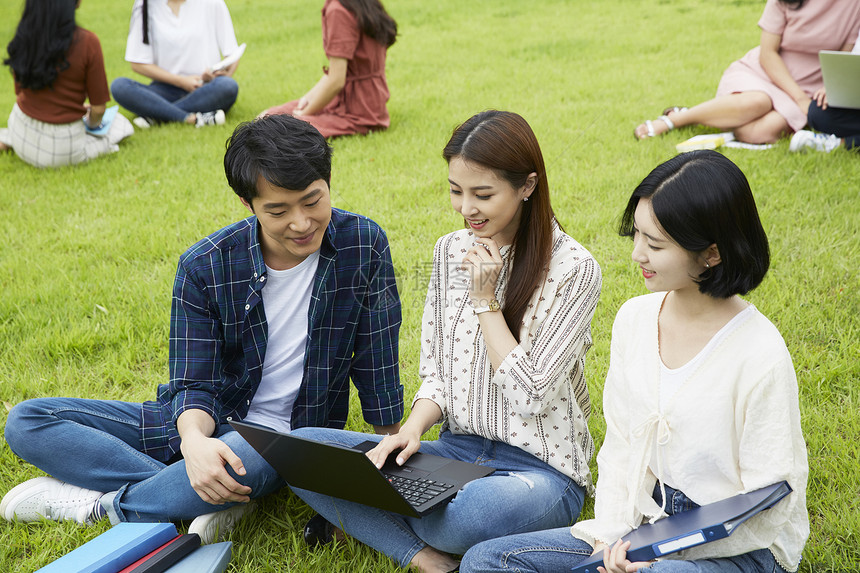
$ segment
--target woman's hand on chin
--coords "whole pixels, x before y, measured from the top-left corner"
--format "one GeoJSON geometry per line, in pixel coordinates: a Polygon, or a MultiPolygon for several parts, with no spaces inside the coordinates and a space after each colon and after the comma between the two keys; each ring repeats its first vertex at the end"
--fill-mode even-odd
{"type": "Polygon", "coordinates": [[[495,298],[495,291],[503,264],[498,244],[491,238],[476,238],[476,245],[469,249],[463,261],[463,268],[469,272],[471,279],[470,296],[474,305],[479,306],[486,306],[491,299],[495,298]]]}

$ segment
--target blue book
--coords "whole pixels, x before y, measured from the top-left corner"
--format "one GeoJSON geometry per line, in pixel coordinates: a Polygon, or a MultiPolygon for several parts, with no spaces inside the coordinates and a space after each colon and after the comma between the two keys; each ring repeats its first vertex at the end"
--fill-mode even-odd
{"type": "MultiPolygon", "coordinates": [[[[622,541],[631,541],[631,545],[627,552],[627,559],[632,562],[649,561],[661,556],[727,537],[733,533],[739,525],[754,515],[773,506],[793,490],[785,480],[778,483],[750,492],[738,495],[666,517],[651,524],[642,525],[622,538],[622,541]]],[[[603,554],[584,560],[570,570],[574,573],[598,573],[597,567],[603,565],[603,554]]]]}
{"type": "Polygon", "coordinates": [[[227,541],[213,544],[205,545],[200,547],[174,565],[167,569],[164,573],[223,573],[226,569],[231,559],[231,552],[232,542],[227,541]]]}
{"type": "Polygon", "coordinates": [[[106,109],[105,113],[103,115],[100,126],[96,128],[92,128],[84,122],[87,133],[99,136],[106,136],[113,121],[117,114],[119,109],[117,104],[106,109]]]}
{"type": "Polygon", "coordinates": [[[116,573],[177,536],[176,527],[171,523],[126,523],[117,525],[97,537],[40,569],[36,573],[116,573]]]}

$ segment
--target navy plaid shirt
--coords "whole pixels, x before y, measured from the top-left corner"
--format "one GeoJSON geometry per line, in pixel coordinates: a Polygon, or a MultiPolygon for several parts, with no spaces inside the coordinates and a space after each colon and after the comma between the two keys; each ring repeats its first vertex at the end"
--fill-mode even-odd
{"type": "MultiPolygon", "coordinates": [[[[165,462],[179,451],[180,439],[174,422],[185,409],[204,409],[219,425],[245,416],[262,377],[268,333],[261,292],[266,283],[266,269],[258,239],[257,220],[254,216],[219,230],[193,246],[181,256],[174,284],[169,347],[170,382],[159,386],[157,400],[143,403],[142,436],[143,452],[165,462]]],[[[399,380],[398,343],[401,310],[387,239],[381,228],[368,218],[332,208],[332,218],[323,241],[308,314],[308,334],[301,387],[292,410],[291,427],[316,426],[344,428],[348,413],[349,378],[357,389],[365,420],[372,425],[389,425],[399,422],[403,415],[403,388],[399,380]]]]}

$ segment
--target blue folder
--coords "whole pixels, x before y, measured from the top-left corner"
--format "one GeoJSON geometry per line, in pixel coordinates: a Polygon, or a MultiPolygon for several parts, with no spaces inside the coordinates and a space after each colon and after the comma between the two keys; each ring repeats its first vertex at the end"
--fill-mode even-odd
{"type": "Polygon", "coordinates": [[[125,522],[117,525],[81,546],[40,569],[36,573],[116,573],[177,536],[176,527],[171,523],[131,523],[125,522]]]}
{"type": "Polygon", "coordinates": [[[118,104],[107,108],[102,118],[100,127],[92,128],[84,122],[86,130],[89,134],[100,136],[104,136],[107,135],[111,125],[117,114],[119,109],[118,104]]]}
{"type": "MultiPolygon", "coordinates": [[[[631,545],[627,552],[627,558],[632,562],[649,561],[661,556],[727,537],[733,533],[739,525],[761,511],[770,508],[793,490],[785,480],[773,485],[669,516],[651,524],[642,525],[622,538],[622,541],[631,541],[631,545]]],[[[599,554],[580,563],[570,570],[574,573],[598,573],[597,567],[603,565],[603,555],[599,554]]]]}

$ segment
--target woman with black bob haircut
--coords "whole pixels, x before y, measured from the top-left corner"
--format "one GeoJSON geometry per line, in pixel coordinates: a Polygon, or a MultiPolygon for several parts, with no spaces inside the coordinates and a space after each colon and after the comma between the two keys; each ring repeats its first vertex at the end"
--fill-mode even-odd
{"type": "Polygon", "coordinates": [[[8,57],[2,62],[10,67],[14,78],[16,101],[8,120],[8,128],[0,129],[0,151],[11,149],[24,161],[36,167],[56,167],[80,163],[119,150],[117,143],[133,133],[133,127],[125,117],[117,115],[106,127],[101,124],[110,97],[100,42],[94,33],[78,26],[75,15],[81,0],[26,0],[24,11],[13,38],[7,46],[8,57]]]}
{"type": "Polygon", "coordinates": [[[622,218],[620,233],[633,238],[632,260],[637,263],[650,294],[629,299],[619,308],[612,330],[610,361],[602,396],[607,433],[597,458],[598,476],[593,519],[578,522],[574,526],[498,538],[473,546],[463,557],[461,573],[567,571],[592,556],[602,557],[601,573],[631,573],[642,570],[664,573],[780,573],[797,570],[809,529],[805,500],[808,471],[806,448],[801,429],[797,381],[789,352],[777,329],[756,307],[737,296],[759,285],[768,267],[768,248],[749,185],[741,171],[729,160],[713,150],[682,154],[655,168],[632,193],[622,218]],[[739,525],[730,537],[665,555],[655,562],[632,562],[626,557],[630,544],[620,539],[645,523],[784,481],[794,490],[784,500],[739,525]]]}
{"type": "Polygon", "coordinates": [[[296,488],[292,489],[330,524],[315,516],[305,538],[313,543],[332,539],[332,526],[391,557],[401,566],[434,573],[456,570],[456,559],[473,545],[499,536],[568,525],[577,520],[586,495],[593,488],[588,464],[594,448],[587,424],[591,406],[585,376],[585,355],[591,345],[590,323],[600,295],[601,271],[591,254],[560,228],[552,208],[546,170],[537,138],[525,119],[515,113],[491,110],[479,113],[456,128],[442,152],[447,164],[448,199],[464,226],[437,239],[421,329],[420,386],[415,395],[409,416],[397,433],[385,437],[325,428],[301,428],[293,431],[296,436],[352,447],[369,439],[380,443],[366,454],[381,469],[390,453],[399,466],[418,451],[486,466],[491,474],[467,483],[451,500],[418,519],[296,488]],[[421,439],[435,424],[441,424],[438,440],[421,439]]]}
{"type": "Polygon", "coordinates": [[[719,265],[705,267],[696,278],[700,292],[719,298],[746,294],[761,283],[769,267],[770,256],[767,237],[762,227],[748,181],[738,167],[718,152],[705,151],[680,154],[655,168],[634,191],[622,216],[619,232],[622,236],[633,237],[635,229],[634,215],[641,198],[648,198],[655,217],[663,229],[679,246],[690,252],[701,252],[713,244],[717,244],[721,261],[719,265]]]}

